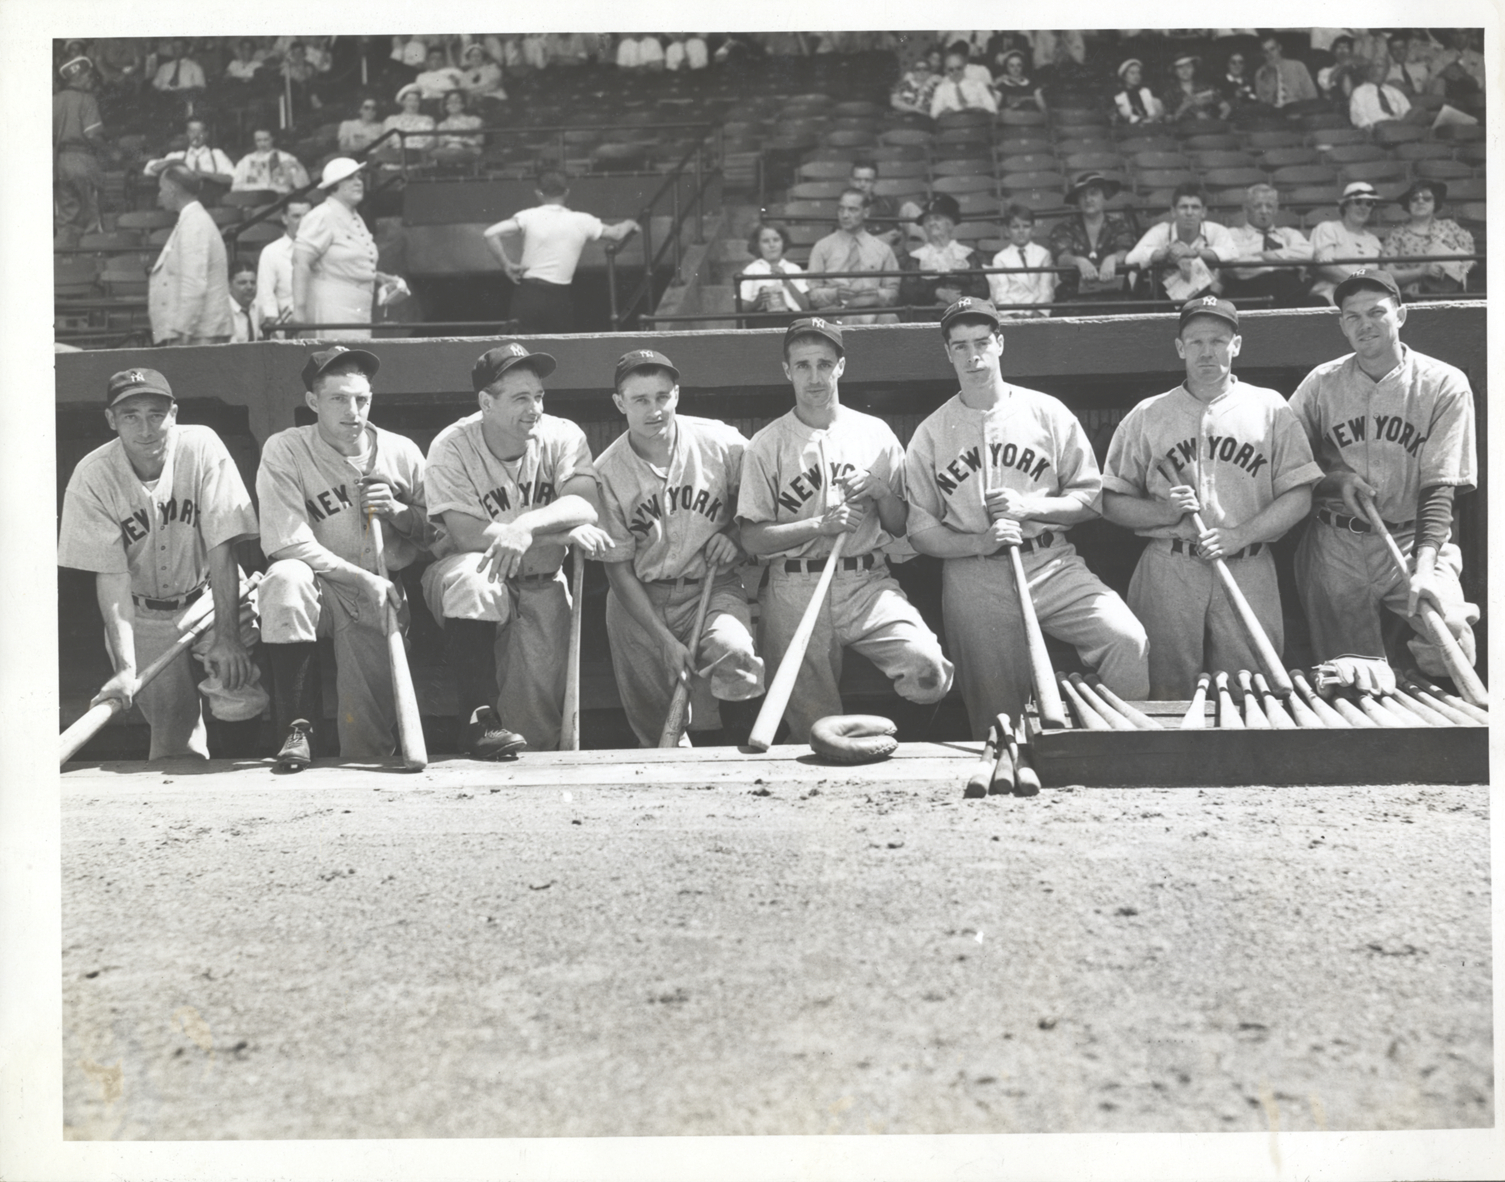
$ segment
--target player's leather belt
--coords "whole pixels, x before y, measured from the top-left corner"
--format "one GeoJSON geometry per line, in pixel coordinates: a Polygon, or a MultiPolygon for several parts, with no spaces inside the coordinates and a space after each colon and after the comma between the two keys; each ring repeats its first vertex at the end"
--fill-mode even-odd
{"type": "Polygon", "coordinates": [[[542,572],[531,574],[513,576],[516,582],[535,585],[554,581],[558,573],[558,570],[549,572],[542,572]]]}
{"type": "MultiPolygon", "coordinates": [[[[817,574],[822,572],[827,564],[827,558],[807,560],[789,560],[784,563],[784,569],[786,573],[796,574],[800,573],[817,574]]],[[[841,558],[841,569],[847,571],[870,570],[877,565],[877,560],[871,552],[861,556],[841,558]]]]}
{"type": "Polygon", "coordinates": [[[701,577],[682,576],[677,578],[656,580],[651,581],[650,585],[671,588],[699,585],[702,581],[701,577]]]}
{"type": "Polygon", "coordinates": [[[134,605],[157,611],[174,611],[192,604],[204,594],[207,585],[201,585],[178,598],[168,599],[158,599],[132,594],[134,605]]]}
{"type": "MultiPolygon", "coordinates": [[[[1335,528],[1361,534],[1373,532],[1368,520],[1343,515],[1321,507],[1315,515],[1319,521],[1335,528]]],[[[1414,526],[1414,520],[1403,523],[1386,522],[1386,527],[1392,532],[1408,530],[1414,526]]]]}
{"type": "MultiPolygon", "coordinates": [[[[1030,553],[1037,549],[1044,549],[1050,547],[1057,539],[1057,535],[1050,531],[1042,531],[1042,533],[1032,538],[1024,539],[1019,543],[1018,548],[1021,554],[1030,553]]],[[[994,559],[1007,559],[1009,547],[1005,546],[994,552],[983,557],[994,559]]]]}
{"type": "MultiPolygon", "coordinates": [[[[1171,554],[1184,554],[1189,557],[1200,557],[1202,553],[1200,546],[1196,543],[1179,538],[1170,539],[1171,543],[1171,554]]],[[[1222,556],[1226,562],[1256,555],[1265,547],[1267,543],[1257,542],[1236,552],[1222,556]]]]}

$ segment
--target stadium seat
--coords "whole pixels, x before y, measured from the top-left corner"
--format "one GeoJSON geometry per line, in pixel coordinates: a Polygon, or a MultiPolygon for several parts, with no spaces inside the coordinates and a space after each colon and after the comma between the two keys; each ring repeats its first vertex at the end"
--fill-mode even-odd
{"type": "Polygon", "coordinates": [[[807,247],[812,246],[823,237],[832,232],[831,226],[827,224],[805,223],[795,223],[786,227],[791,245],[807,247]]]}
{"type": "Polygon", "coordinates": [[[233,206],[214,206],[207,211],[216,225],[222,227],[235,224],[242,220],[242,210],[233,206]]]}
{"type": "Polygon", "coordinates": [[[836,213],[837,203],[835,199],[822,200],[796,199],[783,203],[778,216],[791,219],[822,218],[834,221],[836,213]]]}
{"type": "Polygon", "coordinates": [[[1395,121],[1384,121],[1373,125],[1370,130],[1375,143],[1387,146],[1391,146],[1401,143],[1425,138],[1427,134],[1426,129],[1420,125],[1395,121]]]}
{"type": "Polygon", "coordinates": [[[1111,170],[1122,171],[1126,166],[1125,160],[1115,152],[1091,151],[1067,155],[1062,162],[1070,172],[1111,170]]]}
{"type": "Polygon", "coordinates": [[[951,130],[960,127],[978,127],[991,128],[994,122],[994,116],[986,110],[974,108],[958,111],[948,111],[941,114],[934,122],[939,131],[951,130]]]}
{"type": "Polygon", "coordinates": [[[233,189],[226,192],[221,199],[221,204],[246,208],[253,208],[273,203],[279,198],[280,194],[273,190],[237,190],[233,189]]]}
{"type": "Polygon", "coordinates": [[[969,126],[962,125],[940,131],[935,138],[935,146],[963,144],[991,144],[991,134],[987,128],[975,125],[969,126]]]}
{"type": "Polygon", "coordinates": [[[1002,227],[995,221],[964,221],[955,228],[955,237],[959,240],[975,244],[983,239],[997,238],[1002,236],[1002,227]]]}
{"type": "Polygon", "coordinates": [[[975,175],[971,176],[942,176],[935,179],[932,186],[933,192],[952,194],[983,192],[996,193],[998,185],[991,175],[975,175]]]}
{"type": "Polygon", "coordinates": [[[1340,220],[1342,211],[1335,205],[1312,208],[1303,215],[1302,226],[1308,232],[1321,222],[1340,220]]]}
{"type": "Polygon", "coordinates": [[[101,270],[99,258],[87,255],[54,255],[54,297],[85,297],[96,293],[96,280],[101,270]]]}
{"type": "Polygon", "coordinates": [[[880,167],[880,171],[888,172],[893,166],[916,167],[924,171],[928,170],[928,154],[923,147],[913,146],[891,146],[879,145],[865,152],[865,156],[880,167]]]}
{"type": "Polygon", "coordinates": [[[1319,163],[1319,152],[1313,147],[1282,147],[1264,150],[1257,160],[1258,167],[1272,172],[1279,168],[1319,163]]]}
{"type": "Polygon", "coordinates": [[[1469,178],[1448,182],[1448,198],[1450,202],[1483,202],[1487,200],[1486,183],[1483,178],[1469,178]]]}
{"type": "Polygon", "coordinates": [[[845,172],[840,180],[804,181],[791,186],[788,192],[790,198],[796,200],[835,200],[847,186],[845,172]]]}
{"type": "Polygon", "coordinates": [[[1131,157],[1144,152],[1179,152],[1178,142],[1172,138],[1159,136],[1146,136],[1141,134],[1133,137],[1127,137],[1121,140],[1118,146],[1118,151],[1126,157],[1131,157]]]}
{"type": "Polygon", "coordinates": [[[885,114],[885,108],[881,107],[876,103],[869,101],[846,101],[835,103],[831,108],[831,115],[842,116],[876,117],[885,114]]]}
{"type": "Polygon", "coordinates": [[[259,247],[276,240],[284,235],[284,230],[280,223],[268,222],[260,222],[245,228],[237,234],[235,239],[237,250],[249,247],[259,247]]]}
{"type": "Polygon", "coordinates": [[[1169,191],[1187,182],[1199,182],[1200,178],[1194,173],[1188,170],[1168,170],[1153,169],[1137,172],[1134,188],[1143,195],[1153,191],[1169,191]]]}
{"type": "Polygon", "coordinates": [[[1055,150],[1064,157],[1084,153],[1109,153],[1117,155],[1119,151],[1116,142],[1107,136],[1096,137],[1086,136],[1072,136],[1056,141],[1055,150]]]}
{"type": "Polygon", "coordinates": [[[81,248],[106,252],[141,249],[143,242],[141,233],[130,230],[118,230],[108,233],[86,233],[81,236],[77,245],[81,248]]]}
{"type": "Polygon", "coordinates": [[[815,181],[824,180],[845,180],[850,172],[850,160],[808,160],[799,166],[798,173],[802,179],[815,181]]]}
{"type": "Polygon", "coordinates": [[[1257,163],[1255,158],[1243,150],[1200,150],[1192,152],[1192,160],[1195,167],[1203,171],[1223,169],[1242,169],[1255,168],[1257,163]]]}
{"type": "Polygon", "coordinates": [[[1201,178],[1205,187],[1212,190],[1229,189],[1244,190],[1250,185],[1267,182],[1266,175],[1257,168],[1247,167],[1243,168],[1222,168],[1206,170],[1201,178]]]}
{"type": "Polygon", "coordinates": [[[879,136],[879,143],[896,146],[927,146],[935,140],[934,133],[927,130],[900,128],[896,128],[882,132],[879,136]]]}
{"type": "Polygon", "coordinates": [[[996,154],[1001,156],[1034,153],[1045,153],[1056,154],[1058,149],[1054,142],[1046,138],[1030,135],[1005,135],[996,141],[994,147],[996,154]]]}
{"type": "Polygon", "coordinates": [[[1320,151],[1325,151],[1330,147],[1371,142],[1371,137],[1366,129],[1353,128],[1345,125],[1317,130],[1307,133],[1303,138],[1302,142],[1315,147],[1320,151]]]}
{"type": "Polygon", "coordinates": [[[822,135],[821,142],[827,146],[847,148],[873,146],[878,142],[875,132],[868,130],[833,130],[822,135]]]}
{"type": "Polygon", "coordinates": [[[129,229],[152,230],[173,226],[176,221],[176,215],[165,210],[158,209],[122,211],[117,217],[116,226],[120,229],[129,229]]]}
{"type": "MultiPolygon", "coordinates": [[[[1456,158],[1461,161],[1481,168],[1485,165],[1487,151],[1486,144],[1482,141],[1463,143],[1457,150],[1456,158]]],[[[1401,145],[1402,148],[1409,146],[1422,147],[1418,145],[1401,145]]],[[[1445,147],[1441,144],[1430,145],[1436,147],[1445,147]]]]}
{"type": "Polygon", "coordinates": [[[1172,125],[1171,131],[1179,139],[1184,140],[1193,136],[1206,135],[1231,134],[1234,130],[1233,124],[1218,119],[1207,119],[1203,120],[1190,120],[1172,125]]]}
{"type": "Polygon", "coordinates": [[[1454,212],[1459,221],[1476,222],[1482,225],[1487,221],[1487,211],[1486,204],[1482,201],[1467,201],[1452,206],[1454,212]]]}
{"type": "Polygon", "coordinates": [[[1015,191],[1053,191],[1064,193],[1068,179],[1058,171],[1039,171],[1037,172],[1013,173],[1004,175],[999,182],[999,186],[1006,194],[1015,191]]]}
{"type": "Polygon", "coordinates": [[[1414,163],[1413,170],[1416,177],[1447,182],[1471,177],[1475,175],[1475,170],[1467,164],[1452,160],[1426,159],[1414,163]]]}
{"type": "Polygon", "coordinates": [[[1407,176],[1407,166],[1405,162],[1389,159],[1346,165],[1341,169],[1341,177],[1345,184],[1364,180],[1377,186],[1380,182],[1402,180],[1407,176]]]}
{"type": "Polygon", "coordinates": [[[1464,143],[1481,142],[1487,137],[1483,125],[1453,124],[1446,124],[1433,131],[1433,138],[1440,141],[1456,143],[1464,143]]]}
{"type": "Polygon", "coordinates": [[[1001,203],[996,193],[990,191],[959,194],[955,195],[962,214],[969,217],[981,215],[990,218],[998,217],[1001,203]]]}
{"type": "Polygon", "coordinates": [[[887,183],[908,182],[926,177],[929,172],[929,166],[923,161],[879,161],[879,186],[887,183]]]}
{"type": "Polygon", "coordinates": [[[1372,143],[1361,143],[1329,146],[1323,153],[1326,162],[1332,165],[1341,166],[1387,160],[1392,158],[1383,147],[1372,143]]]}
{"type": "Polygon", "coordinates": [[[992,159],[983,157],[937,160],[932,169],[932,173],[935,177],[952,176],[992,176],[995,170],[992,159]]]}
{"type": "Polygon", "coordinates": [[[1407,222],[1409,218],[1409,213],[1404,207],[1396,203],[1384,203],[1377,207],[1371,219],[1371,224],[1376,225],[1392,226],[1407,222]]]}
{"type": "Polygon", "coordinates": [[[1426,160],[1450,160],[1454,158],[1454,151],[1446,144],[1431,141],[1418,140],[1395,145],[1392,156],[1396,159],[1411,162],[1426,160]]]}
{"type": "Polygon", "coordinates": [[[1309,132],[1348,128],[1350,124],[1346,115],[1332,112],[1305,115],[1301,120],[1302,126],[1309,132]]]}
{"type": "Polygon", "coordinates": [[[1272,182],[1280,188],[1336,184],[1338,177],[1337,172],[1329,166],[1317,164],[1288,166],[1276,169],[1271,175],[1272,182]]]}
{"type": "Polygon", "coordinates": [[[1335,182],[1329,184],[1298,186],[1289,190],[1282,190],[1281,200],[1284,204],[1297,205],[1326,204],[1337,201],[1340,195],[1340,188],[1335,182]]]}
{"type": "Polygon", "coordinates": [[[1186,151],[1195,152],[1234,151],[1242,148],[1241,140],[1236,134],[1198,134],[1186,138],[1182,143],[1186,151]]]}
{"type": "Polygon", "coordinates": [[[1037,110],[1016,109],[1001,111],[998,118],[999,123],[1006,127],[1043,127],[1049,122],[1046,114],[1037,110]]]}
{"type": "Polygon", "coordinates": [[[1262,150],[1299,147],[1303,144],[1302,134],[1291,131],[1254,131],[1246,134],[1243,139],[1249,148],[1262,150]]]}
{"type": "Polygon", "coordinates": [[[1020,172],[1043,171],[1060,171],[1061,163],[1053,154],[1043,153],[1025,153],[1027,154],[1003,156],[999,162],[999,171],[1004,174],[1020,172]]]}
{"type": "Polygon", "coordinates": [[[1131,157],[1132,166],[1138,171],[1175,169],[1182,170],[1190,168],[1190,161],[1178,152],[1146,151],[1134,153],[1131,157]]]}

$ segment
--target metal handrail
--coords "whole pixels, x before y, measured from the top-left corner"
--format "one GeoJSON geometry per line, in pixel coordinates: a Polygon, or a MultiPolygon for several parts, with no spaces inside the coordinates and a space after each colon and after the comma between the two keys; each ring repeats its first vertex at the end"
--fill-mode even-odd
{"type": "MultiPolygon", "coordinates": [[[[1098,316],[1106,308],[1126,308],[1140,310],[1175,312],[1183,305],[1174,301],[1155,299],[1126,299],[1048,304],[998,304],[993,306],[1000,311],[1052,311],[1067,307],[1080,309],[1083,316],[1098,316]]],[[[767,320],[781,323],[800,317],[801,312],[740,312],[644,315],[641,319],[652,322],[750,320],[767,320]]],[[[829,318],[839,322],[843,315],[887,315],[905,313],[924,313],[938,317],[941,310],[937,305],[893,305],[868,308],[846,309],[830,314],[829,318]]],[[[1273,304],[1274,297],[1266,295],[1239,301],[1244,308],[1273,304]]]]}

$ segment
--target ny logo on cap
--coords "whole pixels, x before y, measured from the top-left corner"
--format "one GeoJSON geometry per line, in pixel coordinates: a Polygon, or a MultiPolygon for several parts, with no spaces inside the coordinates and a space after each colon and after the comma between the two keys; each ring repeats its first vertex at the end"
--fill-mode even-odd
{"type": "Polygon", "coordinates": [[[811,326],[817,328],[824,328],[828,327],[827,322],[819,317],[811,317],[810,322],[811,326]]]}
{"type": "Polygon", "coordinates": [[[647,358],[651,358],[655,355],[654,351],[647,349],[641,349],[633,352],[632,355],[647,358]]]}
{"type": "Polygon", "coordinates": [[[1216,296],[1209,295],[1204,297],[1201,302],[1205,306],[1214,306],[1220,302],[1216,296]]]}
{"type": "Polygon", "coordinates": [[[956,306],[959,308],[967,308],[971,306],[972,301],[972,297],[963,297],[957,301],[956,306]]]}
{"type": "Polygon", "coordinates": [[[146,380],[143,373],[138,370],[132,370],[126,376],[127,383],[136,384],[144,384],[146,380]]]}
{"type": "Polygon", "coordinates": [[[1354,270],[1351,274],[1353,276],[1364,276],[1367,272],[1367,268],[1359,267],[1354,270]]]}
{"type": "Polygon", "coordinates": [[[510,352],[515,356],[526,356],[526,350],[518,344],[515,343],[509,346],[510,352]]]}

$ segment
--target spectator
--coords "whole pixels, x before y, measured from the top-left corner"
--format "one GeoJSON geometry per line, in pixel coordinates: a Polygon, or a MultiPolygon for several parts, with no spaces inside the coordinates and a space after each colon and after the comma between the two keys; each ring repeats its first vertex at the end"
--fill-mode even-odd
{"type": "Polygon", "coordinates": [[[867,219],[882,219],[884,224],[870,233],[896,250],[903,233],[900,223],[900,219],[913,220],[920,215],[920,207],[913,202],[906,202],[902,207],[891,198],[874,194],[879,173],[876,164],[869,160],[857,160],[852,163],[848,179],[848,186],[862,192],[867,200],[867,219]]]}
{"type": "MultiPolygon", "coordinates": [[[[466,113],[464,92],[453,90],[446,94],[444,101],[444,117],[437,125],[438,131],[469,131],[480,128],[483,122],[478,116],[466,113]]],[[[483,137],[477,134],[469,135],[450,134],[438,136],[438,149],[473,158],[480,156],[483,144],[483,137]]]]}
{"type": "Polygon", "coordinates": [[[329,71],[330,63],[328,55],[318,47],[293,38],[282,52],[281,71],[292,89],[295,108],[305,104],[311,109],[318,110],[324,105],[320,91],[319,74],[329,71]]]}
{"type": "Polygon", "coordinates": [[[241,38],[235,44],[234,57],[226,66],[225,77],[230,80],[243,83],[248,83],[254,80],[264,64],[254,56],[255,48],[254,43],[248,38],[241,38]]]}
{"type": "Polygon", "coordinates": [[[143,84],[144,58],[141,46],[136,38],[122,37],[98,39],[94,44],[94,51],[91,57],[97,78],[106,91],[124,95],[139,92],[143,84]]]}
{"type": "Polygon", "coordinates": [[[152,86],[160,92],[202,91],[206,86],[205,74],[198,63],[188,56],[185,42],[179,38],[171,42],[171,58],[160,64],[152,80],[152,86]]]}
{"type": "Polygon", "coordinates": [[[973,248],[955,240],[954,231],[963,219],[957,201],[950,194],[936,194],[923,211],[920,221],[927,241],[921,247],[907,252],[899,265],[906,274],[901,279],[899,300],[902,305],[930,309],[906,313],[908,318],[918,320],[938,320],[945,309],[964,296],[987,299],[988,279],[981,273],[982,261],[973,248]]]}
{"type": "MultiPolygon", "coordinates": [[[[1454,220],[1435,216],[1448,194],[1444,183],[1418,178],[1400,200],[1410,217],[1407,223],[1392,230],[1383,244],[1382,255],[1389,258],[1421,257],[1445,255],[1467,255],[1475,253],[1474,237],[1454,220]]],[[[1465,291],[1469,272],[1476,266],[1473,261],[1427,263],[1410,266],[1387,264],[1387,268],[1407,296],[1465,291]]]]}
{"type": "Polygon", "coordinates": [[[930,114],[933,95],[942,77],[932,69],[928,56],[920,55],[895,85],[890,94],[890,103],[893,108],[900,111],[926,115],[930,114]]]}
{"type": "Polygon", "coordinates": [[[1354,56],[1352,36],[1341,35],[1332,42],[1331,51],[1334,57],[1334,63],[1319,70],[1316,81],[1322,94],[1341,106],[1346,111],[1351,96],[1363,73],[1363,64],[1354,56]]]}
{"type": "MultiPolygon", "coordinates": [[[[436,122],[429,116],[421,113],[422,94],[416,84],[408,84],[397,91],[396,100],[401,109],[400,113],[388,116],[383,125],[383,131],[396,129],[405,133],[432,131],[436,122]]],[[[425,152],[433,145],[432,137],[417,135],[404,135],[402,147],[411,152],[425,152]]]]}
{"type": "Polygon", "coordinates": [[[1258,96],[1252,79],[1246,72],[1246,60],[1242,51],[1234,50],[1227,58],[1224,77],[1219,86],[1222,97],[1233,111],[1251,106],[1259,102],[1258,96]]]}
{"type": "Polygon", "coordinates": [[[564,173],[548,169],[540,174],[536,194],[540,203],[486,229],[484,235],[488,246],[516,287],[512,299],[511,317],[519,322],[523,333],[574,332],[574,312],[570,288],[585,243],[603,238],[619,243],[640,227],[631,219],[608,225],[589,213],[567,209],[565,204],[569,190],[564,173]],[[521,235],[523,242],[521,261],[514,262],[507,252],[503,239],[521,235]]]}
{"type": "MultiPolygon", "coordinates": [[[[307,324],[370,324],[377,280],[386,278],[377,270],[378,250],[367,226],[356,210],[366,191],[360,162],[338,156],[325,164],[319,187],[327,193],[326,200],[301,218],[293,251],[292,280],[293,320],[307,324]]],[[[369,340],[369,327],[307,329],[304,337],[331,340],[369,340]]]]}
{"type": "Polygon", "coordinates": [[[1196,77],[1201,58],[1195,55],[1186,54],[1178,57],[1173,64],[1174,81],[1164,95],[1163,104],[1170,120],[1175,122],[1226,117],[1229,107],[1219,96],[1216,88],[1204,84],[1196,77]]]}
{"type": "Polygon", "coordinates": [[[759,223],[748,237],[748,250],[759,257],[742,269],[744,275],[769,275],[769,279],[745,279],[741,281],[740,297],[746,310],[762,312],[790,312],[810,309],[809,282],[797,277],[803,273],[798,265],[784,258],[789,245],[787,231],[780,225],[773,223],[759,223]]]}
{"type": "Polygon", "coordinates": [[[933,91],[930,110],[931,118],[937,118],[946,111],[980,109],[995,115],[998,109],[998,100],[990,85],[974,77],[966,77],[967,61],[965,56],[952,50],[944,57],[944,76],[933,91]]]}
{"type": "Polygon", "coordinates": [[[203,177],[179,163],[169,164],[160,172],[158,204],[177,216],[174,228],[152,268],[148,288],[148,312],[154,342],[159,345],[194,345],[227,341],[232,330],[228,311],[227,256],[219,229],[197,199],[203,177]]]}
{"type": "Polygon", "coordinates": [[[1431,72],[1424,62],[1413,56],[1413,43],[1417,50],[1424,50],[1424,42],[1416,43],[1404,33],[1399,32],[1391,35],[1387,42],[1389,65],[1386,80],[1409,97],[1426,92],[1431,72]]]}
{"type": "Polygon", "coordinates": [[[1474,30],[1466,28],[1453,28],[1446,31],[1450,45],[1434,54],[1432,66],[1436,78],[1440,81],[1443,94],[1451,101],[1458,101],[1480,93],[1484,85],[1484,58],[1474,44],[1474,30]]]}
{"type": "Polygon", "coordinates": [[[479,105],[480,100],[486,99],[505,102],[507,95],[503,87],[503,73],[501,67],[488,56],[483,46],[478,43],[471,43],[464,51],[462,57],[464,68],[460,73],[459,86],[470,97],[472,107],[479,105]]]}
{"type": "Polygon", "coordinates": [[[1265,61],[1255,75],[1255,87],[1259,101],[1278,109],[1292,103],[1308,101],[1318,97],[1317,89],[1305,64],[1296,59],[1288,60],[1283,57],[1283,48],[1277,36],[1266,33],[1260,42],[1265,61]]]}
{"type": "Polygon", "coordinates": [[[1059,265],[1077,268],[1077,273],[1058,277],[1058,300],[1103,300],[1123,298],[1127,284],[1127,272],[1123,267],[1128,253],[1136,244],[1136,234],[1123,215],[1107,212],[1105,203],[1121,189],[1119,183],[1096,172],[1087,172],[1079,175],[1067,195],[1067,201],[1078,206],[1078,215],[1060,221],[1051,232],[1050,249],[1059,265]]]}
{"type": "Polygon", "coordinates": [[[591,49],[585,36],[579,32],[568,34],[548,34],[545,38],[545,46],[548,62],[553,66],[566,68],[586,65],[591,57],[591,49]]]}
{"type": "Polygon", "coordinates": [[[294,201],[285,206],[282,216],[285,232],[283,236],[263,247],[258,260],[256,286],[257,316],[262,337],[267,336],[279,325],[291,319],[293,314],[292,281],[293,253],[299,225],[312,206],[307,201],[294,201]]]}
{"type": "Polygon", "coordinates": [[[430,48],[426,56],[426,69],[417,75],[412,85],[417,87],[422,100],[441,100],[448,92],[462,87],[462,72],[447,64],[443,50],[436,48],[430,48]]]}
{"type": "Polygon", "coordinates": [[[660,72],[664,69],[665,59],[663,48],[656,38],[651,35],[644,33],[635,38],[631,34],[625,35],[617,47],[616,64],[620,69],[638,69],[660,72]]]}
{"type": "Polygon", "coordinates": [[[1007,110],[1032,108],[1043,112],[1047,108],[1041,89],[1032,82],[1025,72],[1025,56],[1022,51],[1013,50],[1003,56],[1003,72],[995,82],[1001,108],[1007,110]]]}
{"type": "Polygon", "coordinates": [[[231,327],[230,343],[252,342],[262,338],[257,319],[255,301],[257,290],[257,267],[244,259],[233,262],[229,269],[229,285],[227,297],[231,327]]]}
{"type": "Polygon", "coordinates": [[[702,33],[688,33],[680,37],[676,37],[665,51],[665,68],[669,71],[687,69],[692,71],[704,69],[708,66],[709,58],[707,46],[702,33]]]}
{"type": "Polygon", "coordinates": [[[526,67],[541,71],[550,65],[550,40],[548,35],[535,33],[525,35],[521,38],[520,51],[526,67]]]}
{"type": "Polygon", "coordinates": [[[1196,182],[1185,182],[1174,190],[1171,203],[1172,221],[1156,223],[1126,256],[1126,264],[1141,267],[1152,279],[1153,291],[1179,304],[1213,290],[1219,282],[1219,265],[1238,257],[1239,251],[1225,227],[1206,220],[1206,210],[1200,187],[1196,182]]]}
{"type": "Polygon", "coordinates": [[[272,132],[266,129],[258,129],[253,132],[254,150],[246,155],[235,165],[231,190],[270,190],[284,195],[309,184],[309,177],[303,165],[293,156],[275,148],[272,132]]]}
{"type": "Polygon", "coordinates": [[[386,130],[386,126],[378,116],[378,102],[370,96],[361,98],[356,118],[339,123],[337,138],[339,150],[343,153],[352,154],[358,153],[377,141],[386,130]]]}
{"type": "MultiPolygon", "coordinates": [[[[1029,273],[1003,274],[989,274],[987,280],[991,299],[1000,316],[1007,318],[1027,318],[1048,316],[1049,310],[1044,305],[1052,304],[1058,276],[1053,272],[1038,271],[1029,273]],[[1039,310],[1010,309],[1006,306],[1017,304],[1042,305],[1039,310]]],[[[1035,213],[1026,205],[1010,204],[1004,210],[1005,231],[1009,241],[992,259],[991,267],[1048,267],[1053,265],[1050,251],[1032,240],[1035,224],[1035,213]]]]}
{"type": "MultiPolygon", "coordinates": [[[[1278,191],[1271,184],[1257,183],[1247,188],[1244,201],[1245,225],[1230,228],[1229,233],[1238,249],[1238,260],[1305,261],[1314,257],[1311,243],[1295,228],[1275,224],[1279,208],[1278,191]]],[[[1256,267],[1243,266],[1223,269],[1222,294],[1233,301],[1261,296],[1272,297],[1276,307],[1294,307],[1303,302],[1307,287],[1303,269],[1294,267],[1256,267]]]]}
{"type": "Polygon", "coordinates": [[[891,247],[864,230],[868,199],[860,190],[848,188],[840,195],[837,210],[838,230],[816,242],[807,265],[812,278],[819,273],[868,271],[893,272],[879,277],[845,276],[820,285],[813,281],[810,293],[813,308],[824,313],[834,313],[841,324],[897,323],[897,315],[873,311],[840,314],[843,309],[875,309],[894,306],[899,293],[899,264],[891,247]]]}
{"type": "Polygon", "coordinates": [[[1370,259],[1381,257],[1381,241],[1367,227],[1380,195],[1370,183],[1359,181],[1347,185],[1340,200],[1340,220],[1322,222],[1313,229],[1311,240],[1318,279],[1310,293],[1332,305],[1335,285],[1363,263],[1342,264],[1330,262],[1335,259],[1370,259]]]}
{"type": "Polygon", "coordinates": [[[1384,58],[1370,63],[1366,72],[1366,81],[1353,90],[1349,105],[1350,122],[1357,128],[1367,128],[1378,122],[1406,119],[1412,109],[1409,99],[1397,88],[1385,81],[1389,67],[1384,58]]]}
{"type": "Polygon", "coordinates": [[[104,147],[103,125],[97,101],[93,93],[94,79],[91,59],[77,55],[61,65],[58,70],[66,86],[53,96],[52,131],[55,156],[55,229],[68,225],[85,232],[100,230],[99,191],[103,176],[97,152],[104,147]]]}
{"type": "Polygon", "coordinates": [[[421,70],[427,58],[428,48],[424,38],[414,35],[409,37],[393,36],[391,59],[415,71],[421,70]]]}
{"type": "Polygon", "coordinates": [[[176,162],[205,180],[228,186],[233,182],[234,164],[222,150],[208,145],[206,124],[201,119],[189,119],[185,125],[187,144],[184,149],[167,152],[163,157],[149,160],[144,169],[144,175],[156,176],[176,162]]]}
{"type": "Polygon", "coordinates": [[[1165,107],[1148,86],[1143,85],[1143,64],[1138,58],[1131,58],[1121,63],[1117,71],[1122,85],[1114,97],[1116,119],[1128,124],[1153,123],[1161,121],[1165,113],[1165,107]]]}

